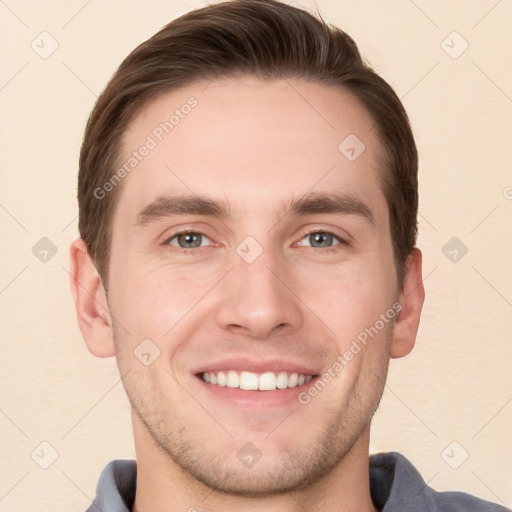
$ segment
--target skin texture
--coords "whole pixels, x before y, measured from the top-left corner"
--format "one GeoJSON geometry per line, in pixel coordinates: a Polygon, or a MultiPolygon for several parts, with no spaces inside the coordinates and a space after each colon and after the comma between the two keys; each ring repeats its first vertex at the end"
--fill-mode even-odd
{"type": "Polygon", "coordinates": [[[198,510],[373,511],[368,484],[369,426],[383,390],[390,357],[401,357],[412,351],[424,298],[420,251],[416,247],[409,258],[404,288],[398,288],[392,252],[388,211],[381,187],[382,149],[371,118],[347,90],[297,80],[262,81],[248,77],[236,77],[168,92],[149,103],[134,119],[124,135],[125,158],[145,142],[159,124],[192,96],[198,104],[152,149],[123,180],[121,194],[114,217],[108,297],[81,239],[71,246],[72,286],[82,332],[90,351],[101,358],[115,355],[131,405],[138,469],[135,511],[185,510],[195,506],[198,510]],[[299,364],[322,376],[365,328],[372,326],[397,301],[402,308],[306,406],[295,399],[284,404],[248,405],[218,395],[194,373],[223,358],[284,361],[299,364]],[[193,214],[166,216],[137,224],[137,215],[160,196],[171,195],[201,196],[229,204],[231,215],[225,218],[193,214]],[[358,214],[317,213],[284,216],[286,203],[309,195],[336,192],[347,194],[368,206],[374,222],[358,214]],[[349,134],[356,134],[367,149],[352,162],[337,149],[349,134]],[[133,352],[147,338],[161,352],[151,365],[142,365],[133,352]],[[262,456],[249,468],[236,455],[251,442],[262,456]],[[250,236],[249,254],[262,253],[249,264],[236,249],[250,236]],[[181,230],[203,234],[197,247],[175,234],[181,230]],[[336,232],[319,246],[315,244],[314,233],[336,232]]]}

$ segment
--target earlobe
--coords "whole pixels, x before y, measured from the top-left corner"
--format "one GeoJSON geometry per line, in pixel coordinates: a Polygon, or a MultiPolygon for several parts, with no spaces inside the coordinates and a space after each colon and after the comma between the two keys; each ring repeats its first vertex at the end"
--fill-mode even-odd
{"type": "Polygon", "coordinates": [[[77,239],[70,246],[70,282],[78,319],[79,326],[89,351],[98,357],[110,357],[115,355],[113,339],[112,323],[106,297],[105,289],[87,249],[85,242],[81,239],[77,239]]]}
{"type": "Polygon", "coordinates": [[[392,358],[400,358],[410,353],[414,346],[419,324],[422,307],[424,302],[425,294],[422,277],[422,256],[421,251],[417,248],[413,248],[411,253],[407,261],[404,285],[399,298],[399,302],[402,308],[395,321],[393,338],[390,354],[392,358]]]}

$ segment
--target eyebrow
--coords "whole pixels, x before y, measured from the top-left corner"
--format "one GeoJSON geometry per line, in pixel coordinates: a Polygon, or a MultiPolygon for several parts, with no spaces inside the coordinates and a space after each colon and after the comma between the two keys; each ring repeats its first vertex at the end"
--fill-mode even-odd
{"type": "MultiPolygon", "coordinates": [[[[193,215],[208,216],[227,220],[231,215],[230,203],[223,201],[217,201],[204,196],[190,195],[182,195],[170,196],[159,196],[155,201],[144,207],[137,215],[136,225],[141,226],[175,215],[193,215]]],[[[334,193],[310,193],[300,198],[291,200],[284,204],[280,218],[288,215],[293,216],[302,216],[310,214],[329,214],[352,215],[358,216],[374,226],[375,218],[369,206],[352,194],[332,192],[334,193]]]]}

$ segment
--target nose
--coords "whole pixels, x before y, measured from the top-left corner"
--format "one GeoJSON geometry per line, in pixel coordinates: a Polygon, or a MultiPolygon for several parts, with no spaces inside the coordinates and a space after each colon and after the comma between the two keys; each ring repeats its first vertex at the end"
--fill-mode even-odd
{"type": "Polygon", "coordinates": [[[293,267],[286,266],[286,262],[271,254],[270,250],[266,250],[254,261],[250,263],[236,254],[234,258],[234,267],[223,284],[222,302],[218,311],[217,321],[222,328],[229,330],[236,334],[245,335],[252,338],[262,340],[279,330],[289,333],[301,327],[303,318],[300,299],[294,292],[294,284],[293,267]]]}

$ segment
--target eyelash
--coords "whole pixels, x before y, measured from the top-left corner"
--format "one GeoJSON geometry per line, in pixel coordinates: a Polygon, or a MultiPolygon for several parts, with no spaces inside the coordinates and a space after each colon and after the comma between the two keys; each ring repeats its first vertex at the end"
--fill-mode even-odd
{"type": "MultiPolygon", "coordinates": [[[[313,249],[318,249],[325,253],[330,253],[339,250],[338,246],[349,246],[350,244],[333,231],[328,229],[315,229],[302,234],[301,240],[313,234],[325,234],[330,235],[337,239],[340,243],[330,247],[324,248],[309,247],[313,249]]],[[[192,234],[206,236],[204,237],[209,238],[206,234],[200,231],[188,230],[184,230],[175,233],[165,240],[162,245],[170,247],[170,242],[181,235],[192,234]]],[[[174,249],[186,254],[192,253],[204,247],[190,248],[182,248],[174,246],[171,246],[174,249]]]]}
{"type": "Polygon", "coordinates": [[[312,249],[316,249],[320,250],[325,253],[331,253],[340,250],[341,246],[349,246],[348,242],[344,239],[340,237],[337,233],[332,230],[326,229],[314,229],[305,233],[301,236],[301,240],[313,234],[317,234],[330,235],[334,237],[339,243],[330,247],[322,248],[309,247],[312,249]]]}

